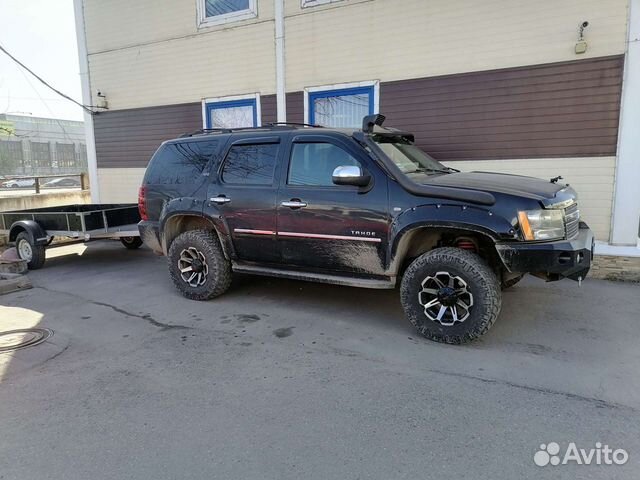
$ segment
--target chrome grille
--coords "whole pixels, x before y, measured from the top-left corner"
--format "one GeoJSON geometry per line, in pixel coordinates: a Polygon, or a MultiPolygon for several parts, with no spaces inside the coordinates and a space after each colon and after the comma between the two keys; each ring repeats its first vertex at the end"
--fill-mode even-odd
{"type": "Polygon", "coordinates": [[[578,235],[579,227],[580,213],[577,202],[573,204],[564,209],[565,227],[565,233],[567,239],[571,239],[578,235]]]}

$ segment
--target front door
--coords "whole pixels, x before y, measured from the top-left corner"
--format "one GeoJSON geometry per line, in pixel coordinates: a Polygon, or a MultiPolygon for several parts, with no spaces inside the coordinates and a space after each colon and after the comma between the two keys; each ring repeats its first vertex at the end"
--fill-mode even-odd
{"type": "Polygon", "coordinates": [[[209,186],[207,203],[205,205],[209,215],[222,217],[231,236],[236,260],[265,263],[279,263],[280,257],[276,244],[276,200],[277,194],[276,175],[281,145],[279,136],[255,138],[242,138],[236,141],[230,146],[213,182],[209,186]]]}
{"type": "Polygon", "coordinates": [[[277,204],[278,218],[278,243],[283,263],[290,267],[310,268],[335,273],[346,272],[367,275],[382,275],[384,271],[389,223],[387,193],[387,180],[351,140],[321,135],[301,135],[294,138],[287,152],[288,168],[282,170],[277,204]],[[361,166],[373,176],[369,187],[339,186],[332,183],[332,173],[337,166],[361,166]]]}

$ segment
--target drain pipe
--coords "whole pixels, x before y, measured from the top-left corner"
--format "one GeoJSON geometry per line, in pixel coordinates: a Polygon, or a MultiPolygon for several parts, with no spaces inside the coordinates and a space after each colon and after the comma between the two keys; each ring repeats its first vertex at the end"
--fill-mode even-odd
{"type": "Polygon", "coordinates": [[[277,109],[277,122],[286,122],[286,96],[285,73],[284,16],[284,0],[274,0],[275,20],[275,42],[276,64],[276,87],[277,109]]]}
{"type": "MultiPolygon", "coordinates": [[[[82,96],[83,105],[93,105],[92,101],[89,72],[83,0],[74,0],[74,8],[79,61],[82,96]]],[[[95,144],[94,127],[92,114],[84,110],[84,123],[86,142],[87,159],[91,198],[92,203],[99,203],[100,198],[97,163],[97,158],[95,144]]]]}

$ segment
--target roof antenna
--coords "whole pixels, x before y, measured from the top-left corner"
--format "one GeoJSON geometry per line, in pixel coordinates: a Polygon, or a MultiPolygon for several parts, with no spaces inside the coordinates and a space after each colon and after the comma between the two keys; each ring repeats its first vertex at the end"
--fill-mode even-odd
{"type": "Polygon", "coordinates": [[[382,125],[386,118],[383,114],[374,114],[372,115],[368,115],[363,118],[363,124],[362,129],[364,133],[373,133],[374,126],[382,126],[382,125]]]}

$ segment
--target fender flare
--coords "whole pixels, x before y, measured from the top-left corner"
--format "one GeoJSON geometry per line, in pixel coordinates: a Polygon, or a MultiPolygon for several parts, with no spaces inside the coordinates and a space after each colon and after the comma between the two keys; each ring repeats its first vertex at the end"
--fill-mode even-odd
{"type": "Polygon", "coordinates": [[[495,244],[502,240],[516,239],[516,233],[511,222],[506,219],[487,210],[479,207],[456,205],[442,205],[430,204],[408,210],[396,218],[391,227],[391,240],[388,246],[388,257],[390,270],[398,266],[401,242],[412,232],[421,229],[429,228],[462,230],[480,234],[490,239],[495,244]]]}
{"type": "Polygon", "coordinates": [[[9,241],[14,242],[20,232],[25,231],[30,234],[34,245],[46,245],[49,239],[45,230],[36,222],[32,220],[20,220],[12,224],[9,233],[9,241]]]}
{"type": "Polygon", "coordinates": [[[223,218],[217,218],[204,215],[199,212],[195,212],[191,210],[178,210],[176,209],[163,216],[159,225],[159,230],[161,245],[167,255],[168,247],[166,239],[166,224],[177,217],[192,217],[207,221],[211,224],[218,237],[225,256],[228,260],[234,257],[234,251],[228,228],[223,218]]]}

